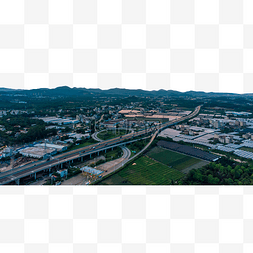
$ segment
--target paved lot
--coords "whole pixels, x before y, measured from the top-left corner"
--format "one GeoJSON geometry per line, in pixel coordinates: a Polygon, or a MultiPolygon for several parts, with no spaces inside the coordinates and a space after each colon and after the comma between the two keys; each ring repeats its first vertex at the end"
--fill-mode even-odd
{"type": "MultiPolygon", "coordinates": [[[[100,175],[104,176],[119,168],[122,164],[122,162],[123,162],[127,161],[131,154],[130,150],[128,148],[124,147],[122,147],[123,152],[123,156],[121,158],[105,163],[100,165],[95,168],[102,171],[104,171],[104,173],[100,175]]],[[[62,185],[86,185],[86,184],[89,180],[90,179],[86,176],[82,174],[78,174],[78,175],[71,178],[63,182],[62,185]]],[[[93,159],[92,163],[94,161],[93,159]]]]}
{"type": "Polygon", "coordinates": [[[123,156],[121,158],[105,163],[98,166],[97,167],[96,169],[104,171],[106,171],[101,175],[104,176],[112,172],[122,166],[122,164],[128,160],[131,155],[131,151],[126,147],[122,147],[123,152],[123,156]]]}
{"type": "Polygon", "coordinates": [[[86,183],[90,180],[86,177],[88,176],[86,176],[81,173],[63,182],[62,181],[62,185],[86,185],[86,183]]]}

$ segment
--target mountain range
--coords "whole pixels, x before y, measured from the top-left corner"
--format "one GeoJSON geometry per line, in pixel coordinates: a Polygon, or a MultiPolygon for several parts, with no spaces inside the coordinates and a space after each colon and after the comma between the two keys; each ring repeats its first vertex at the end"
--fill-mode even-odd
{"type": "Polygon", "coordinates": [[[173,90],[155,90],[151,91],[138,89],[134,90],[121,88],[114,88],[106,90],[90,88],[91,89],[83,88],[71,88],[67,86],[63,86],[52,89],[43,88],[37,89],[28,90],[18,89],[0,88],[0,94],[17,94],[30,96],[28,95],[33,95],[50,96],[48,97],[57,96],[67,97],[78,96],[78,97],[83,96],[89,97],[92,96],[101,96],[99,97],[107,96],[111,97],[115,96],[119,97],[120,96],[128,96],[155,97],[164,96],[187,97],[209,97],[232,96],[253,96],[251,93],[246,94],[226,93],[209,92],[197,91],[193,91],[181,92],[173,90]]]}

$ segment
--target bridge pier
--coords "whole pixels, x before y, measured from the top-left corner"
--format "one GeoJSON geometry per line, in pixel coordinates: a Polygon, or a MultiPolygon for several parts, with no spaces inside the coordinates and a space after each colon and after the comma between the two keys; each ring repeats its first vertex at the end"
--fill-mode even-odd
{"type": "Polygon", "coordinates": [[[34,178],[36,181],[36,173],[34,173],[34,178]]]}
{"type": "Polygon", "coordinates": [[[98,155],[99,157],[99,153],[98,151],[98,155]]]}
{"type": "Polygon", "coordinates": [[[81,161],[83,162],[83,157],[81,157],[81,161]]]}
{"type": "Polygon", "coordinates": [[[90,153],[90,157],[91,159],[91,155],[90,153]]]}
{"type": "Polygon", "coordinates": [[[18,186],[20,183],[20,179],[16,179],[15,182],[18,186]]]}
{"type": "Polygon", "coordinates": [[[61,163],[61,168],[63,168],[63,163],[61,163]]]}

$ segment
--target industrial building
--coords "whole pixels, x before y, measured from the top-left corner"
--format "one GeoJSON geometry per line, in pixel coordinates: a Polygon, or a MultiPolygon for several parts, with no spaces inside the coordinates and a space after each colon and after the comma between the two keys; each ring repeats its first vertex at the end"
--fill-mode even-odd
{"type": "Polygon", "coordinates": [[[103,173],[103,171],[96,169],[93,168],[88,166],[86,166],[79,169],[83,172],[84,172],[94,175],[99,175],[103,173]]]}
{"type": "Polygon", "coordinates": [[[1,151],[0,156],[1,154],[1,158],[4,157],[8,157],[12,155],[12,153],[11,148],[7,147],[5,149],[1,151]]]}
{"type": "Polygon", "coordinates": [[[19,153],[24,156],[38,158],[42,158],[47,155],[53,155],[57,153],[57,150],[52,148],[47,147],[46,149],[41,147],[27,147],[23,149],[21,149],[20,148],[19,153]]]}
{"type": "Polygon", "coordinates": [[[68,169],[61,169],[63,170],[59,170],[56,172],[60,175],[61,179],[63,177],[67,177],[68,173],[68,169]]]}
{"type": "MultiPolygon", "coordinates": [[[[54,144],[46,143],[46,148],[50,148],[58,150],[57,151],[57,152],[61,152],[67,150],[67,146],[59,145],[54,144]]],[[[40,144],[36,144],[33,146],[38,147],[45,148],[45,143],[38,143],[40,144]]]]}
{"type": "Polygon", "coordinates": [[[71,138],[76,138],[78,140],[82,140],[82,136],[85,140],[86,139],[90,138],[90,134],[84,134],[72,133],[68,133],[70,134],[66,134],[71,138]]]}
{"type": "Polygon", "coordinates": [[[124,121],[121,120],[109,120],[111,121],[107,121],[100,125],[103,127],[107,128],[108,129],[112,129],[116,128],[118,124],[121,124],[119,123],[124,121]]]}
{"type": "Polygon", "coordinates": [[[249,116],[253,113],[247,112],[241,112],[229,111],[224,112],[226,113],[226,115],[241,116],[249,116]]]}
{"type": "Polygon", "coordinates": [[[46,123],[51,123],[61,125],[74,124],[79,123],[79,120],[74,119],[76,120],[74,120],[70,118],[66,118],[62,119],[64,118],[52,117],[42,117],[37,119],[43,120],[46,123]]]}

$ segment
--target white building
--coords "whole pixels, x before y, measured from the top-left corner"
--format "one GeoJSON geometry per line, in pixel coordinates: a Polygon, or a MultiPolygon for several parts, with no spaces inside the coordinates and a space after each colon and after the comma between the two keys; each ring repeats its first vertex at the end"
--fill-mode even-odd
{"type": "Polygon", "coordinates": [[[57,173],[60,174],[61,179],[63,177],[67,177],[68,173],[68,169],[61,169],[63,170],[58,170],[57,173]]]}
{"type": "Polygon", "coordinates": [[[88,134],[83,134],[71,133],[66,134],[71,138],[76,138],[78,140],[82,140],[82,136],[85,140],[86,139],[90,138],[90,134],[86,133],[88,134]]]}
{"type": "Polygon", "coordinates": [[[8,147],[6,148],[1,152],[3,158],[4,157],[8,157],[12,155],[11,149],[8,147]]]}
{"type": "MultiPolygon", "coordinates": [[[[61,152],[67,150],[67,146],[59,145],[54,144],[46,143],[46,148],[50,148],[55,149],[59,152],[61,152]]],[[[40,143],[33,146],[37,147],[45,148],[45,143],[40,143]]]]}
{"type": "Polygon", "coordinates": [[[43,120],[46,123],[52,123],[60,125],[75,124],[79,123],[79,120],[74,119],[74,120],[70,118],[66,118],[62,119],[64,118],[52,117],[42,117],[37,119],[43,120]]]}
{"type": "Polygon", "coordinates": [[[52,148],[45,148],[47,149],[40,147],[25,147],[27,148],[20,149],[18,152],[22,155],[24,156],[38,158],[38,159],[41,158],[45,157],[47,155],[53,155],[57,153],[57,150],[52,148]]]}

